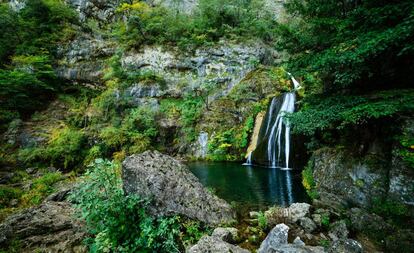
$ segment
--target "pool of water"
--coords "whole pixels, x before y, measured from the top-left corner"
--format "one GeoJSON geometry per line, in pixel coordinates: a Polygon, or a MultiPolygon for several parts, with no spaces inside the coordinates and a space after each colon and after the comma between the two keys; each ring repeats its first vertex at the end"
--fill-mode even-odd
{"type": "Polygon", "coordinates": [[[209,188],[213,188],[216,194],[221,198],[229,202],[235,202],[236,205],[247,206],[251,209],[261,210],[272,205],[288,206],[292,203],[299,202],[307,202],[308,200],[306,193],[301,183],[301,178],[300,171],[296,170],[287,171],[276,168],[270,168],[251,166],[245,166],[239,163],[225,162],[193,162],[188,164],[190,169],[199,179],[202,184],[209,188]]]}

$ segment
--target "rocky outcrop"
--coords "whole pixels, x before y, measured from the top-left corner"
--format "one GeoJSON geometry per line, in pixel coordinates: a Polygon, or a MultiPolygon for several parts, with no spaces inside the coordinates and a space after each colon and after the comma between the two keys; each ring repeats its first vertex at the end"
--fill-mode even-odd
{"type": "Polygon", "coordinates": [[[119,0],[65,0],[66,3],[71,6],[79,13],[79,17],[80,21],[85,21],[89,18],[91,18],[107,23],[111,21],[114,17],[116,9],[121,1],[119,0]]]}
{"type": "Polygon", "coordinates": [[[60,202],[48,201],[37,207],[27,209],[13,215],[6,219],[0,226],[0,246],[7,248],[9,244],[18,241],[21,252],[87,252],[86,247],[81,243],[86,236],[81,224],[74,216],[74,211],[70,204],[66,202],[60,202]]]}
{"type": "MultiPolygon", "coordinates": [[[[267,50],[265,45],[256,43],[237,44],[233,44],[226,41],[220,41],[216,46],[200,48],[193,53],[177,52],[170,50],[168,51],[160,47],[144,47],[141,51],[137,52],[131,51],[124,54],[121,60],[122,66],[125,70],[134,71],[150,72],[159,76],[166,85],[165,89],[155,88],[162,86],[159,82],[149,83],[138,83],[133,86],[135,90],[144,89],[144,87],[152,87],[157,91],[149,94],[156,96],[180,97],[184,94],[205,85],[210,85],[209,89],[220,88],[220,92],[211,95],[211,101],[217,98],[225,95],[254,68],[254,62],[261,61],[265,58],[271,58],[278,57],[267,50]]],[[[129,94],[133,97],[140,98],[145,97],[140,93],[129,94]]]]}
{"type": "Polygon", "coordinates": [[[69,81],[81,83],[98,84],[102,84],[103,71],[106,59],[114,54],[116,46],[110,41],[104,39],[100,36],[93,34],[79,33],[76,38],[67,44],[59,48],[58,53],[60,59],[59,64],[55,69],[57,76],[61,78],[69,81]]]}
{"type": "Polygon", "coordinates": [[[152,199],[153,202],[150,208],[152,212],[158,215],[183,215],[211,224],[227,223],[233,221],[234,217],[234,213],[229,205],[223,200],[214,195],[205,189],[195,176],[189,171],[185,165],[170,156],[164,155],[156,151],[147,151],[141,154],[130,156],[125,159],[122,165],[122,177],[126,194],[136,194],[142,197],[152,199]]]}
{"type": "MultiPolygon", "coordinates": [[[[374,199],[384,197],[386,193],[388,184],[387,178],[388,174],[388,169],[385,163],[370,163],[369,156],[364,160],[350,159],[349,155],[344,151],[328,148],[324,148],[314,153],[314,170],[313,174],[316,182],[316,187],[320,193],[321,201],[328,203],[334,202],[363,207],[369,207],[374,199]]],[[[371,157],[373,160],[377,157],[371,157]]]]}

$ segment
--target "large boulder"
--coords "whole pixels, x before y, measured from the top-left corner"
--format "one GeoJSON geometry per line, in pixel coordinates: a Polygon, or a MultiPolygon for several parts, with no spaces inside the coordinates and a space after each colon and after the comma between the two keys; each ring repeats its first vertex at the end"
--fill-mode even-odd
{"type": "Polygon", "coordinates": [[[288,235],[289,227],[283,223],[275,226],[267,236],[265,240],[262,243],[257,253],[318,253],[324,253],[324,247],[314,246],[307,246],[299,239],[301,238],[296,238],[292,244],[288,243],[288,235]]]}
{"type": "Polygon", "coordinates": [[[41,204],[40,206],[27,209],[8,217],[0,226],[0,248],[8,248],[9,244],[18,240],[21,252],[87,252],[86,247],[82,243],[86,235],[82,227],[82,223],[75,219],[74,215],[74,211],[70,204],[66,202],[54,202],[52,201],[41,204]]]}
{"type": "Polygon", "coordinates": [[[189,170],[185,165],[173,158],[156,151],[146,151],[144,153],[127,157],[123,163],[122,170],[122,176],[124,185],[124,189],[127,194],[136,194],[142,197],[151,199],[152,203],[150,210],[157,215],[184,215],[190,218],[194,218],[210,224],[228,223],[233,221],[235,216],[233,211],[228,203],[209,192],[189,170]]]}

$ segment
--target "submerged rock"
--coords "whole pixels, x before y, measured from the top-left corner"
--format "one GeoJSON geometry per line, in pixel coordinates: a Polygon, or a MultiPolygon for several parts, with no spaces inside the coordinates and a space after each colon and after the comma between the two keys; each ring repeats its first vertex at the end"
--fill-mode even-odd
{"type": "Polygon", "coordinates": [[[81,243],[86,236],[81,224],[74,216],[74,211],[70,204],[66,202],[45,202],[39,206],[27,209],[13,215],[6,219],[0,226],[0,246],[5,248],[14,241],[19,241],[21,252],[87,252],[86,247],[81,243]]]}
{"type": "Polygon", "coordinates": [[[124,189],[127,194],[136,194],[145,198],[149,198],[153,200],[150,210],[157,215],[176,215],[180,214],[192,218],[211,224],[228,223],[234,220],[235,214],[228,203],[209,192],[187,168],[187,167],[177,160],[169,156],[160,153],[156,151],[147,151],[141,154],[128,157],[124,160],[122,168],[123,174],[124,189]]]}

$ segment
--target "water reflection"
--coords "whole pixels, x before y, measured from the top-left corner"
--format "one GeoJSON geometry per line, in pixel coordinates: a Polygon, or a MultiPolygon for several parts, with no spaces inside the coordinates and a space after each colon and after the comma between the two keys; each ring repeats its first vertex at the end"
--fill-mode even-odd
{"type": "Polygon", "coordinates": [[[240,204],[252,206],[260,208],[275,204],[283,206],[287,206],[295,202],[303,202],[308,200],[302,185],[299,171],[291,171],[281,170],[277,168],[268,168],[247,166],[243,166],[237,163],[215,163],[197,162],[188,164],[190,169],[199,179],[202,184],[208,187],[214,188],[218,196],[230,202],[236,202],[240,204]]]}

